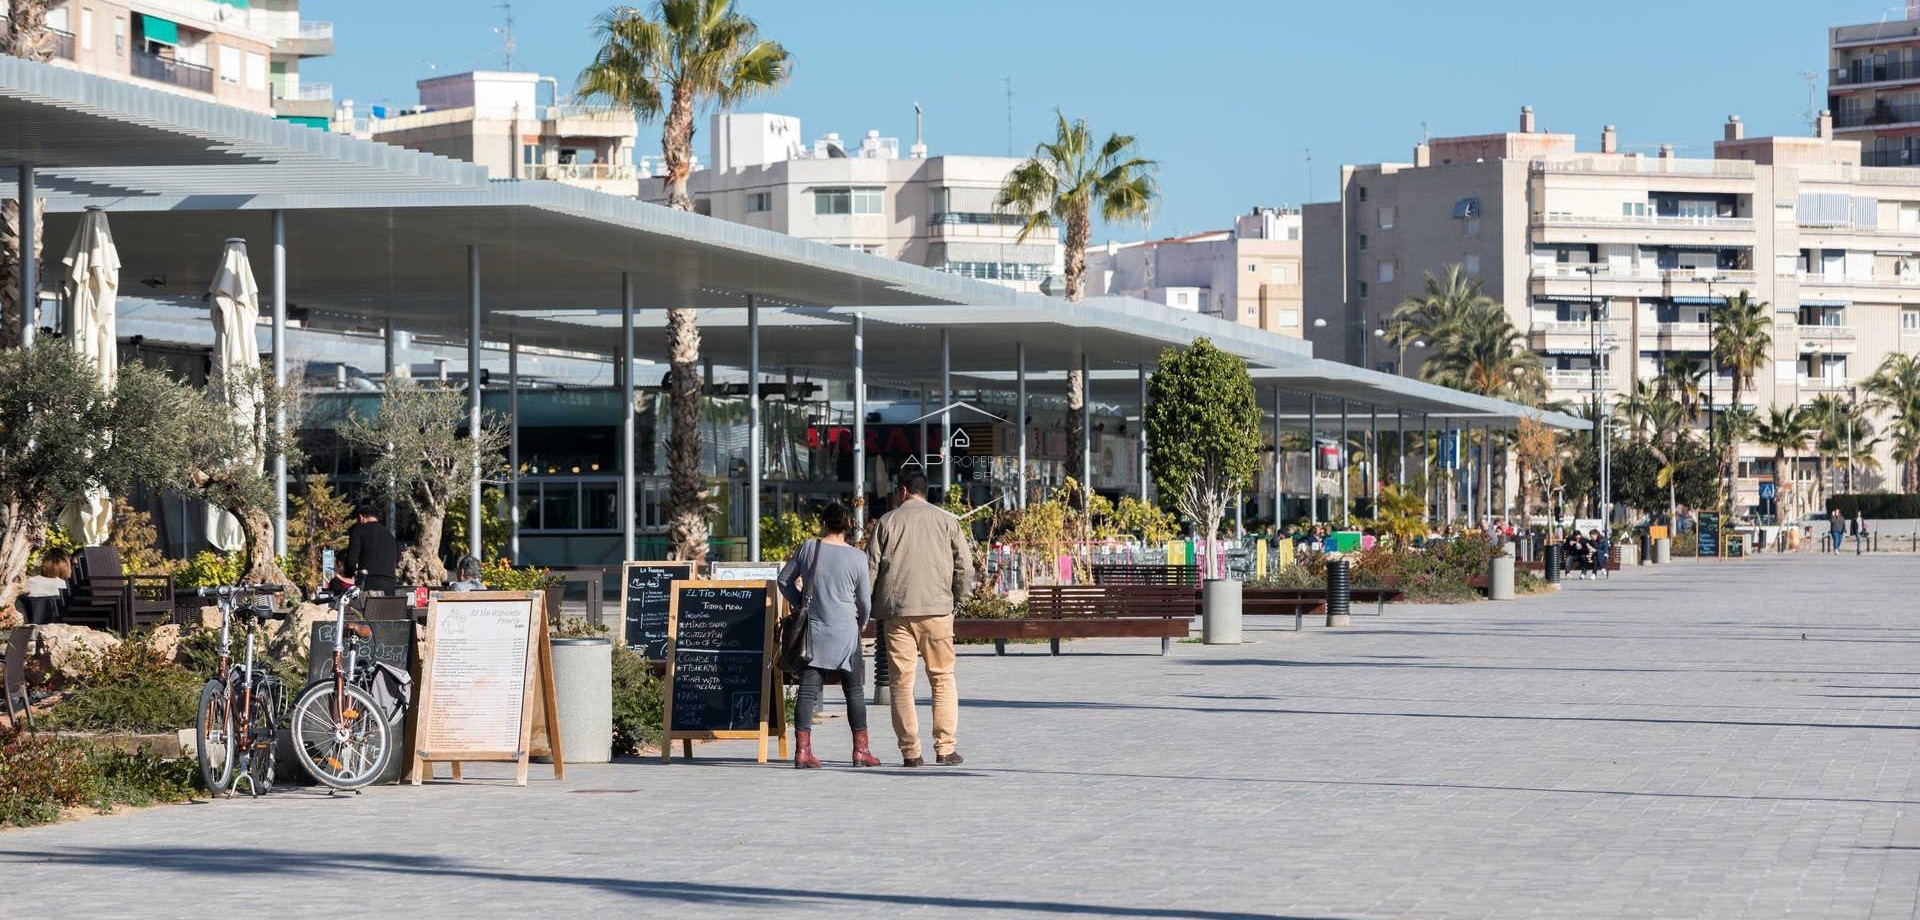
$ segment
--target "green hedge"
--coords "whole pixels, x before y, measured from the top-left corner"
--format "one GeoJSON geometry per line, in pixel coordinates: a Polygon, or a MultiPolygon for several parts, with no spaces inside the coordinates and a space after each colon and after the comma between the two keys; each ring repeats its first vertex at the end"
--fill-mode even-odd
{"type": "Polygon", "coordinates": [[[1908,493],[1862,493],[1833,495],[1827,499],[1826,506],[1829,510],[1837,507],[1845,517],[1853,517],[1858,510],[1868,519],[1920,519],[1920,494],[1908,493]]]}

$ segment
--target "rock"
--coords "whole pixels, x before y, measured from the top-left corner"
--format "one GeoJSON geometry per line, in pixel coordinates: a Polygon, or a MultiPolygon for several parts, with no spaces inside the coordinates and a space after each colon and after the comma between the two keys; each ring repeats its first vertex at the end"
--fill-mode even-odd
{"type": "Polygon", "coordinates": [[[7,629],[18,626],[23,625],[23,620],[18,610],[12,607],[0,609],[0,629],[7,629]]]}
{"type": "Polygon", "coordinates": [[[168,623],[156,627],[148,634],[145,640],[147,645],[159,655],[169,661],[176,661],[182,637],[182,628],[178,624],[168,623]]]}
{"type": "Polygon", "coordinates": [[[302,602],[273,629],[269,647],[275,657],[296,657],[306,654],[311,637],[311,625],[316,622],[330,621],[334,618],[331,609],[323,605],[302,602]]]}
{"type": "Polygon", "coordinates": [[[218,606],[209,605],[200,608],[199,619],[200,628],[219,630],[221,620],[218,606]]]}
{"type": "Polygon", "coordinates": [[[98,653],[119,645],[121,639],[109,633],[71,624],[52,624],[39,627],[37,635],[38,650],[34,657],[44,673],[54,680],[62,682],[76,679],[98,653]]]}

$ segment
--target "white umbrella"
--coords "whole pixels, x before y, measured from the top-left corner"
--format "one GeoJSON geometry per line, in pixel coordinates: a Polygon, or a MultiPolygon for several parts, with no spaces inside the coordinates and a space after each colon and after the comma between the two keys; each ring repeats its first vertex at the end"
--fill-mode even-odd
{"type": "MultiPolygon", "coordinates": [[[[119,278],[120,262],[104,210],[88,208],[63,260],[69,271],[65,294],[72,319],[73,345],[76,351],[93,362],[103,387],[110,391],[116,385],[118,361],[115,310],[119,278]]],[[[100,545],[108,539],[113,505],[105,489],[93,488],[68,507],[62,523],[86,546],[100,545]]]]}
{"type": "MultiPolygon", "coordinates": [[[[216,381],[221,382],[257,373],[261,363],[255,326],[259,313],[259,293],[242,239],[229,239],[225,245],[220,264],[209,290],[215,336],[213,351],[213,372],[216,381]]],[[[241,549],[246,541],[242,523],[232,513],[208,506],[207,537],[216,550],[231,552],[241,549]]],[[[238,391],[228,390],[224,395],[231,405],[235,418],[242,426],[251,428],[256,420],[255,389],[248,385],[238,391]]],[[[258,464],[262,459],[255,451],[248,456],[233,458],[233,462],[258,464]]]]}

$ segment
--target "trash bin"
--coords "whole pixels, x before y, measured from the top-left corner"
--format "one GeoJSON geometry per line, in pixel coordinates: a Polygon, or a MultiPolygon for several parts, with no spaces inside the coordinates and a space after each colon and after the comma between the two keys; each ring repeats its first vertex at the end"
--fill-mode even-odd
{"type": "Polygon", "coordinates": [[[1669,564],[1671,560],[1671,538],[1659,538],[1654,541],[1654,564],[1669,564]]]}
{"type": "Polygon", "coordinates": [[[1488,574],[1488,599],[1495,601],[1506,601],[1515,599],[1515,557],[1513,544],[1506,544],[1501,546],[1489,563],[1488,574]]]}
{"type": "Polygon", "coordinates": [[[1548,584],[1558,584],[1561,579],[1561,566],[1563,547],[1560,543],[1549,543],[1545,548],[1544,579],[1548,584]]]}
{"type": "Polygon", "coordinates": [[[1242,643],[1242,583],[1231,579],[1207,579],[1203,586],[1203,642],[1208,645],[1237,644],[1242,643]]]}
{"type": "Polygon", "coordinates": [[[1328,561],[1326,569],[1327,617],[1326,625],[1330,627],[1346,626],[1350,624],[1351,592],[1352,582],[1350,561],[1343,558],[1328,561]]]}
{"type": "Polygon", "coordinates": [[[612,759],[612,674],[611,639],[607,637],[551,639],[555,691],[562,748],[567,763],[605,763],[612,759]]]}

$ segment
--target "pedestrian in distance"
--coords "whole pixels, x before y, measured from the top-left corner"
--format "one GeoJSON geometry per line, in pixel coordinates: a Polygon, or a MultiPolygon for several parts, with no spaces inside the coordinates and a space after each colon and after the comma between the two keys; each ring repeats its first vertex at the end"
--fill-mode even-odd
{"type": "Polygon", "coordinates": [[[1855,547],[1856,555],[1860,555],[1868,539],[1868,525],[1861,510],[1857,509],[1853,520],[1853,527],[1855,539],[1855,547]]]}
{"type": "Polygon", "coordinates": [[[355,577],[359,579],[358,587],[367,593],[392,591],[397,585],[396,577],[399,555],[396,541],[391,531],[380,520],[379,510],[370,504],[363,504],[356,509],[356,522],[348,531],[342,581],[352,584],[355,577]]]}
{"type": "Polygon", "coordinates": [[[959,765],[964,761],[956,748],[958,704],[953,638],[955,611],[972,590],[973,572],[970,538],[955,516],[928,501],[925,475],[910,473],[896,487],[894,508],[875,523],[866,548],[873,589],[873,614],[883,632],[890,666],[892,722],[905,767],[924,765],[914,695],[916,662],[923,661],[932,691],[933,738],[937,765],[959,765]]]}
{"type": "Polygon", "coordinates": [[[811,733],[827,676],[838,675],[852,735],[852,766],[875,767],[881,763],[871,752],[863,685],[864,664],[859,637],[871,615],[872,584],[867,559],[846,540],[852,525],[847,507],[834,502],[820,512],[820,536],[800,546],[778,575],[778,586],[794,615],[806,617],[805,667],[800,671],[795,724],[795,768],[816,769],[822,765],[812,750],[811,733]]]}
{"type": "Polygon", "coordinates": [[[1842,548],[1846,530],[1846,523],[1837,506],[1830,509],[1829,516],[1829,552],[1838,554],[1842,548]]]}

